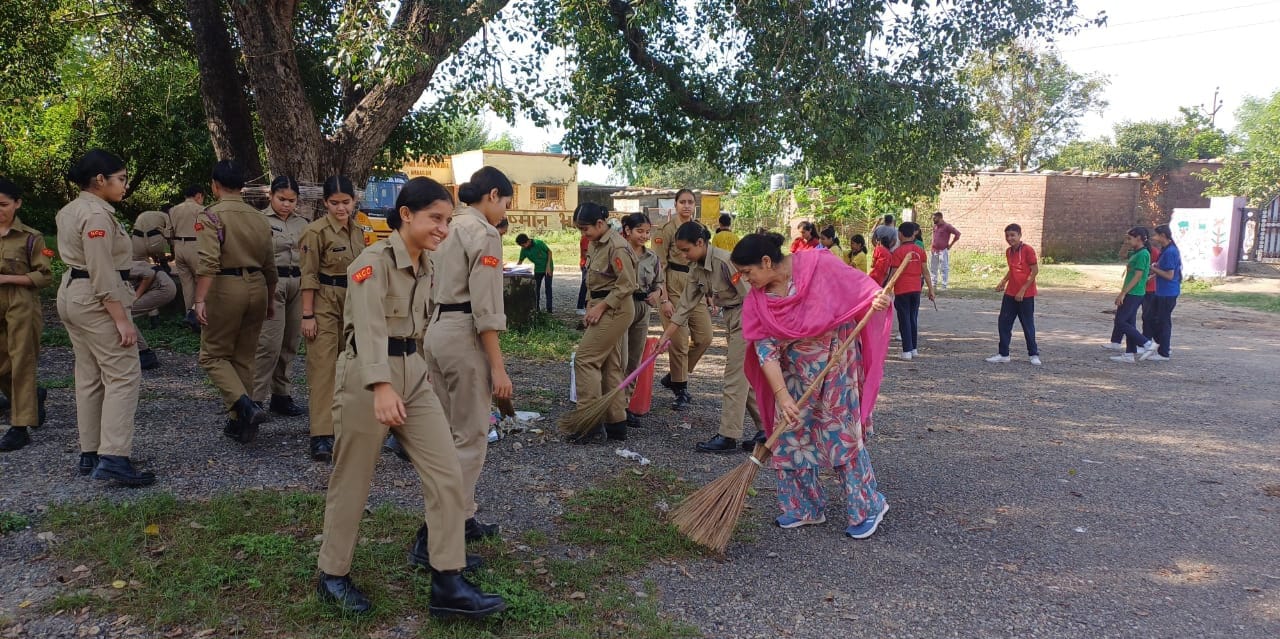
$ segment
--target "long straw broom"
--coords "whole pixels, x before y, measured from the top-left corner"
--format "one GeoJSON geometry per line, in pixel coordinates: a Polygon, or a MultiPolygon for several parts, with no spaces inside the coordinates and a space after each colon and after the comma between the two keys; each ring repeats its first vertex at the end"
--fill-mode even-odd
{"type": "Polygon", "coordinates": [[[659,355],[666,350],[662,347],[658,347],[650,357],[642,361],[631,374],[612,390],[598,398],[586,402],[580,403],[578,407],[561,417],[557,424],[561,432],[573,436],[583,436],[601,424],[612,403],[620,393],[624,392],[627,387],[636,380],[643,371],[654,364],[659,355]]]}
{"type": "MultiPolygon", "coordinates": [[[[747,492],[754,482],[758,471],[771,456],[773,448],[782,434],[790,430],[793,424],[789,423],[775,428],[766,442],[757,445],[749,458],[731,471],[713,481],[689,496],[671,512],[670,520],[680,532],[693,541],[719,554],[723,554],[744,509],[747,492]]],[[[831,355],[828,362],[797,402],[800,407],[820,388],[828,372],[836,366],[874,315],[879,313],[868,312],[858,323],[852,333],[831,355]]],[[[885,285],[884,290],[891,290],[903,270],[899,268],[885,285]]],[[[912,259],[909,254],[903,261],[903,266],[912,259]]]]}

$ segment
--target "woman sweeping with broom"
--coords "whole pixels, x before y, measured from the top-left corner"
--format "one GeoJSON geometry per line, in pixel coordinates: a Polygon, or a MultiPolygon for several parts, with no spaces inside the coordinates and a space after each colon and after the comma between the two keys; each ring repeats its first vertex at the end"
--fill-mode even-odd
{"type": "Polygon", "coordinates": [[[744,304],[742,328],[754,356],[746,358],[746,374],[757,394],[773,395],[776,402],[762,402],[761,411],[765,431],[791,423],[794,427],[779,438],[771,462],[777,477],[778,501],[782,514],[776,521],[779,527],[792,528],[825,522],[825,499],[819,479],[819,468],[831,467],[841,482],[846,502],[847,536],[860,540],[873,534],[889,507],[878,489],[865,444],[886,355],[891,316],[874,317],[802,408],[793,398],[801,397],[865,314],[888,310],[892,297],[867,275],[856,271],[827,251],[808,251],[782,257],[782,237],[775,234],[756,234],[745,237],[733,250],[731,260],[752,289],[744,304]]]}

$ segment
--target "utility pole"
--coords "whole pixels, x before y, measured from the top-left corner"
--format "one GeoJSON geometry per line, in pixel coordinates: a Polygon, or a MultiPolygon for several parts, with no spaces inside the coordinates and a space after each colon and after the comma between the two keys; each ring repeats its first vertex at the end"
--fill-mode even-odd
{"type": "Polygon", "coordinates": [[[1201,112],[1209,117],[1210,121],[1210,127],[1215,129],[1216,115],[1223,106],[1223,101],[1219,99],[1219,93],[1220,87],[1215,87],[1215,89],[1210,109],[1206,109],[1203,103],[1199,107],[1201,112]]]}

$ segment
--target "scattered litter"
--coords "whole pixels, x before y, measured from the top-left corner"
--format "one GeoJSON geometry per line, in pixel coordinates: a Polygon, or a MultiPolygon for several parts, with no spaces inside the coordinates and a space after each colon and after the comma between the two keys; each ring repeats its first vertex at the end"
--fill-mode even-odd
{"type": "Polygon", "coordinates": [[[626,449],[619,448],[614,451],[617,455],[626,459],[637,461],[640,465],[645,466],[651,464],[650,460],[636,452],[626,449]]]}
{"type": "Polygon", "coordinates": [[[1098,465],[1104,464],[1104,462],[1096,461],[1085,458],[1081,458],[1083,463],[1094,464],[1100,464],[1098,465]]]}
{"type": "Polygon", "coordinates": [[[1087,528],[1082,526],[1083,527],[1076,527],[1073,532],[1080,533],[1085,533],[1087,532],[1087,528]]]}
{"type": "Polygon", "coordinates": [[[487,438],[488,443],[493,443],[499,441],[502,437],[496,425],[490,427],[487,438]]]}
{"type": "Polygon", "coordinates": [[[514,416],[503,417],[497,409],[492,408],[490,418],[490,429],[488,435],[488,442],[493,443],[515,433],[528,432],[535,434],[540,434],[544,431],[540,428],[535,428],[531,425],[544,419],[540,413],[532,411],[516,411],[514,416]]]}
{"type": "Polygon", "coordinates": [[[686,422],[683,422],[676,425],[676,428],[686,430],[691,430],[692,427],[690,423],[686,422]]]}

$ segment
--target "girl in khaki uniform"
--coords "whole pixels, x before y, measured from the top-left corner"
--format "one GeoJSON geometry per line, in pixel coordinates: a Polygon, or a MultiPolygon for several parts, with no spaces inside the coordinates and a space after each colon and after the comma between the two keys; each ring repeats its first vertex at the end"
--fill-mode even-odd
{"type": "Polygon", "coordinates": [[[110,203],[121,201],[127,192],[128,177],[122,160],[104,151],[94,150],[87,153],[70,171],[68,178],[82,189],[79,197],[57,212],[58,248],[68,269],[64,274],[57,295],[57,309],[72,344],[75,361],[76,407],[81,454],[78,467],[81,474],[91,474],[94,479],[117,482],[130,486],[144,486],[155,482],[153,473],[136,471],[130,460],[141,373],[136,347],[137,332],[129,312],[135,293],[127,281],[132,246],[110,203]]]}
{"type": "Polygon", "coordinates": [[[743,281],[732,264],[728,252],[710,245],[711,233],[699,223],[689,222],[678,228],[673,245],[690,261],[690,280],[678,302],[670,324],[663,335],[663,342],[670,340],[693,312],[706,306],[704,299],[711,296],[713,304],[722,309],[727,331],[727,353],[724,374],[721,425],[718,434],[708,441],[697,444],[696,449],[701,452],[726,453],[736,451],[743,429],[745,412],[749,412],[757,426],[762,423],[744,368],[746,343],[742,335],[741,306],[749,290],[748,282],[743,281]]]}
{"type": "MultiPolygon", "coordinates": [[[[297,353],[301,338],[300,324],[302,312],[300,254],[298,242],[309,222],[294,213],[301,190],[296,180],[287,176],[279,176],[271,182],[269,206],[261,212],[270,224],[275,263],[279,278],[272,303],[274,307],[273,317],[263,324],[256,354],[253,399],[261,405],[266,404],[271,412],[288,417],[296,417],[306,414],[306,409],[296,404],[291,395],[290,368],[297,353]]],[[[311,456],[320,461],[328,461],[331,451],[313,451],[311,456]]]]}
{"type": "MultiPolygon", "coordinates": [[[[705,305],[692,310],[687,319],[687,324],[678,328],[668,352],[669,373],[662,378],[660,383],[674,393],[676,398],[672,410],[682,411],[688,409],[692,400],[688,390],[688,377],[711,344],[712,330],[710,315],[705,305]]],[[[657,230],[653,239],[655,252],[663,268],[668,299],[679,300],[689,281],[689,263],[674,245],[676,232],[681,225],[695,220],[696,204],[694,193],[688,189],[682,189],[676,193],[676,215],[657,230]]],[[[665,330],[671,326],[670,318],[675,309],[667,308],[660,311],[659,316],[665,330]]]]}
{"type": "MultiPolygon", "coordinates": [[[[593,203],[583,203],[574,212],[574,222],[583,236],[592,240],[588,255],[586,279],[588,294],[588,310],[583,319],[586,330],[576,352],[575,369],[577,397],[580,404],[592,401],[618,386],[624,378],[626,334],[633,319],[635,307],[632,296],[636,291],[636,258],[629,244],[607,224],[608,212],[603,206],[593,203]]],[[[572,443],[600,442],[605,439],[626,440],[626,393],[619,393],[606,414],[606,423],[583,435],[569,438],[572,443]]]]}
{"type": "MultiPolygon", "coordinates": [[[[650,308],[655,308],[671,310],[671,301],[667,299],[662,270],[657,255],[646,247],[651,231],[651,224],[647,216],[640,212],[625,216],[622,220],[623,236],[628,242],[637,260],[637,290],[632,296],[634,303],[634,317],[627,331],[625,363],[627,376],[633,372],[641,360],[649,328],[650,308]]],[[[626,414],[629,427],[637,427],[641,425],[639,417],[628,410],[626,414]]],[[[634,384],[627,389],[627,402],[630,403],[634,390],[634,384]]]]}
{"type": "Polygon", "coordinates": [[[491,398],[510,399],[513,390],[499,345],[499,332],[507,329],[504,305],[501,234],[495,226],[503,220],[514,191],[508,178],[494,167],[483,167],[458,189],[459,199],[466,204],[453,218],[449,236],[431,258],[437,278],[433,292],[433,318],[426,338],[427,360],[445,413],[453,430],[453,437],[463,474],[467,541],[497,535],[498,525],[479,523],[475,518],[477,507],[473,497],[487,452],[491,398]]]}
{"type": "Polygon", "coordinates": [[[310,389],[309,414],[312,453],[332,451],[334,434],[333,407],[335,366],[340,350],[344,305],[348,283],[347,268],[364,248],[364,233],[354,220],[356,202],[354,186],[345,176],[332,176],[323,183],[323,200],[327,214],[306,226],[299,243],[301,254],[301,333],[307,339],[306,372],[310,389]]]}
{"type": "Polygon", "coordinates": [[[22,195],[20,188],[8,180],[0,177],[0,297],[0,390],[13,399],[10,405],[11,428],[0,438],[0,452],[16,451],[30,442],[29,428],[39,425],[36,374],[42,319],[38,290],[51,282],[51,259],[53,252],[46,247],[42,234],[22,223],[17,217],[22,195]]]}
{"type": "Polygon", "coordinates": [[[437,249],[449,234],[454,201],[443,186],[425,177],[410,179],[397,197],[396,212],[386,218],[393,233],[364,251],[348,268],[349,283],[344,318],[345,350],[337,363],[338,396],[333,410],[339,413],[333,470],[326,498],[323,541],[319,554],[318,597],[348,612],[365,613],[372,605],[349,578],[351,562],[382,441],[390,428],[407,451],[422,481],[427,523],[431,536],[414,546],[414,558],[431,571],[431,615],[479,618],[505,609],[503,598],[480,592],[461,575],[466,563],[464,532],[464,482],[449,423],[432,385],[426,361],[417,348],[427,325],[427,308],[432,292],[432,266],[427,253],[437,249]]]}

